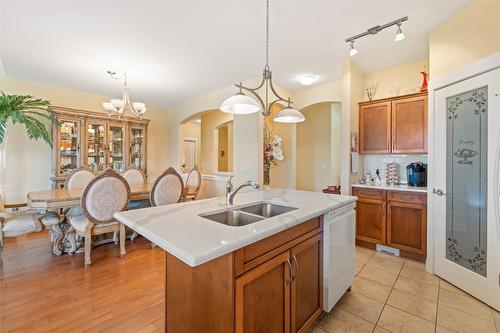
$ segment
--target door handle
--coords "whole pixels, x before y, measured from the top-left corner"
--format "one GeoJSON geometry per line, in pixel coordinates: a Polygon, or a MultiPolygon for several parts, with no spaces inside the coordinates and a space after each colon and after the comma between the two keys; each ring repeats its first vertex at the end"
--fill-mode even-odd
{"type": "Polygon", "coordinates": [[[444,196],[446,195],[442,189],[438,189],[434,188],[433,191],[433,193],[439,196],[444,196]]]}
{"type": "Polygon", "coordinates": [[[292,278],[291,282],[295,281],[296,278],[299,272],[299,267],[297,259],[295,255],[293,255],[292,258],[295,264],[296,268],[295,273],[292,278]]]}
{"type": "Polygon", "coordinates": [[[290,284],[293,280],[293,270],[292,265],[289,259],[286,260],[290,273],[290,277],[287,281],[287,284],[290,284]]]}

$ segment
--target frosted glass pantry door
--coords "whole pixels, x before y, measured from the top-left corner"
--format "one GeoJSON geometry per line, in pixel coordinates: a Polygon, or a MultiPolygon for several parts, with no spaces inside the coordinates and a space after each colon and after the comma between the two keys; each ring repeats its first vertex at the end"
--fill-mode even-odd
{"type": "Polygon", "coordinates": [[[500,131],[500,94],[500,68],[443,88],[436,91],[434,97],[434,164],[431,168],[435,187],[431,198],[434,207],[431,221],[435,227],[434,243],[435,247],[435,270],[436,274],[500,311],[500,241],[498,237],[498,193],[499,185],[497,171],[500,131]]]}

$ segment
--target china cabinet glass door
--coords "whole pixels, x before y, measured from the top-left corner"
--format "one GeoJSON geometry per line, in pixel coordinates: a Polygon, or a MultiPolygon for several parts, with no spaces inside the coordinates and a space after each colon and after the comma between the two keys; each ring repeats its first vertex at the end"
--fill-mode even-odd
{"type": "Polygon", "coordinates": [[[132,127],[130,132],[131,136],[130,141],[130,164],[135,167],[144,170],[145,164],[145,133],[144,128],[132,127]]]}
{"type": "Polygon", "coordinates": [[[105,165],[105,133],[105,124],[87,124],[87,163],[90,168],[95,172],[99,172],[103,170],[105,165]]]}
{"type": "Polygon", "coordinates": [[[59,156],[58,169],[60,175],[68,174],[78,168],[79,164],[79,123],[74,121],[60,121],[59,139],[59,156]]]}
{"type": "Polygon", "coordinates": [[[125,168],[124,161],[124,127],[115,125],[110,125],[108,133],[109,146],[108,157],[108,166],[119,172],[123,172],[125,168]]]}

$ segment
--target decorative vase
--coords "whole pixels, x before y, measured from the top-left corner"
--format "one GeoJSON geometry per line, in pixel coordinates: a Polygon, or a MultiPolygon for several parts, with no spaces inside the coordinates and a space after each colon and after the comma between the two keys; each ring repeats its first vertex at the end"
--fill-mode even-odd
{"type": "Polygon", "coordinates": [[[423,77],[423,81],[420,90],[420,92],[427,92],[428,90],[428,73],[427,73],[423,71],[421,73],[423,77]]]}

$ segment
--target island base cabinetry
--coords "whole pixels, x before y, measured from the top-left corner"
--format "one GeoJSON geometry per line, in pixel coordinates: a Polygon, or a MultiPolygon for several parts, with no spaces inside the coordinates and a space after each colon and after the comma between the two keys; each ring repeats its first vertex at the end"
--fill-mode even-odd
{"type": "Polygon", "coordinates": [[[246,333],[261,332],[307,332],[322,313],[323,292],[322,271],[322,223],[318,217],[259,241],[246,247],[196,267],[191,267],[167,253],[166,272],[166,324],[167,332],[215,332],[219,333],[230,332],[246,333]]]}
{"type": "Polygon", "coordinates": [[[354,187],[353,194],[359,197],[356,208],[356,244],[363,246],[373,248],[378,244],[386,245],[400,250],[400,255],[419,260],[425,260],[427,243],[426,238],[426,226],[427,212],[426,205],[427,197],[425,193],[396,191],[388,191],[375,189],[359,188],[354,187]]]}

